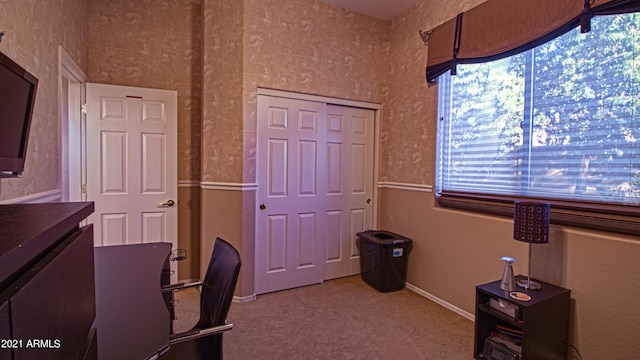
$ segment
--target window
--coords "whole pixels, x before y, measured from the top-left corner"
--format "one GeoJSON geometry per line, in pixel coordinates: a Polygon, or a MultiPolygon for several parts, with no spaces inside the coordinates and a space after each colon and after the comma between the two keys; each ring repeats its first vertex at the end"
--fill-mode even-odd
{"type": "Polygon", "coordinates": [[[439,105],[437,191],[441,205],[478,201],[507,203],[515,198],[537,198],[552,202],[552,207],[630,216],[632,233],[640,234],[639,225],[633,215],[637,216],[640,197],[640,13],[597,17],[592,20],[592,31],[582,35],[575,29],[551,41],[526,52],[492,62],[457,66],[457,76],[445,74],[439,78],[439,105]]]}

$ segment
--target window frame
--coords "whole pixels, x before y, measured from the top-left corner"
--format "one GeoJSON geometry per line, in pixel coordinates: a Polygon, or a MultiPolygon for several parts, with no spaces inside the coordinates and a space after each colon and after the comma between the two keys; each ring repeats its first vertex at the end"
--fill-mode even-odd
{"type": "MultiPolygon", "coordinates": [[[[551,224],[563,225],[640,236],[640,206],[632,204],[613,204],[594,202],[583,200],[577,201],[562,199],[553,199],[529,196],[501,195],[486,193],[474,193],[441,189],[441,181],[443,160],[441,147],[439,139],[437,149],[436,180],[436,204],[440,207],[512,217],[514,201],[525,200],[543,201],[551,204],[551,224]]],[[[438,138],[441,139],[444,126],[439,126],[450,106],[451,97],[443,94],[453,92],[450,76],[441,76],[438,80],[438,138]]],[[[527,121],[527,114],[525,105],[525,115],[522,121],[527,121]]],[[[531,101],[525,98],[525,102],[531,101]]]]}
{"type": "Polygon", "coordinates": [[[494,195],[485,195],[460,192],[436,192],[436,203],[441,207],[511,217],[513,216],[514,201],[523,200],[537,200],[551,203],[551,224],[566,225],[576,227],[627,234],[636,236],[640,235],[640,208],[633,206],[614,205],[565,201],[526,197],[518,197],[494,195]]]}

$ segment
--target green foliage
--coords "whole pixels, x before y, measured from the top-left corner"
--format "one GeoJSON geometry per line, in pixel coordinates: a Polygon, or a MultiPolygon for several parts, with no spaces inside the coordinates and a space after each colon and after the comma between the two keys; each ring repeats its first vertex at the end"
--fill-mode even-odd
{"type": "Polygon", "coordinates": [[[592,32],[583,35],[576,29],[531,51],[493,62],[459,66],[457,76],[453,77],[450,120],[451,132],[448,142],[456,150],[449,169],[456,177],[454,181],[475,183],[481,188],[483,183],[502,183],[503,188],[518,192],[555,192],[560,197],[640,204],[640,14],[621,15],[596,17],[592,21],[592,32]],[[525,73],[532,73],[532,83],[525,84],[525,73]],[[525,109],[530,105],[533,111],[529,120],[525,109]],[[524,90],[530,87],[532,94],[530,98],[524,96],[530,92],[524,90]]]}

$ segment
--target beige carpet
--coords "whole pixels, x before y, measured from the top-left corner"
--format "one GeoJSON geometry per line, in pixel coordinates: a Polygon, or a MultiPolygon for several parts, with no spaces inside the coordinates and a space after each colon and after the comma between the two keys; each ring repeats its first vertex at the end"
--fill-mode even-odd
{"type": "MultiPolygon", "coordinates": [[[[369,286],[357,275],[315,285],[258,296],[257,300],[245,303],[233,303],[227,321],[234,324],[234,328],[224,334],[224,360],[277,359],[426,359],[430,360],[459,359],[472,360],[474,323],[407,289],[388,293],[381,293],[369,286]]],[[[196,322],[198,310],[198,292],[192,289],[177,293],[179,304],[176,308],[178,319],[175,324],[176,331],[186,330],[196,322]]]]}

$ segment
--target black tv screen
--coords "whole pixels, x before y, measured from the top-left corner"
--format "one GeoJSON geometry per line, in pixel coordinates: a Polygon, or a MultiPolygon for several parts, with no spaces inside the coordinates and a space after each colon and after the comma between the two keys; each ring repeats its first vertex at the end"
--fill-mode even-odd
{"type": "Polygon", "coordinates": [[[29,134],[38,81],[35,77],[5,55],[0,52],[0,177],[7,177],[18,176],[23,172],[26,155],[29,134]]]}

